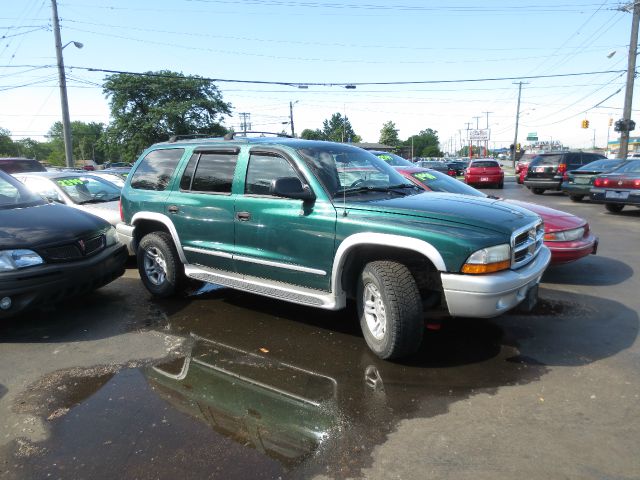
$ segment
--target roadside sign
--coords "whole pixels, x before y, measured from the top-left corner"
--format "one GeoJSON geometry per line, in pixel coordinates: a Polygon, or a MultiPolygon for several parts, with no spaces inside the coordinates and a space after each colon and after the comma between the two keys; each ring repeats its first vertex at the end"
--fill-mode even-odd
{"type": "Polygon", "coordinates": [[[527,134],[527,141],[538,141],[538,139],[537,132],[531,132],[527,134]]]}
{"type": "Polygon", "coordinates": [[[469,140],[474,141],[488,141],[490,138],[490,130],[488,129],[471,129],[473,130],[469,130],[469,140]]]}

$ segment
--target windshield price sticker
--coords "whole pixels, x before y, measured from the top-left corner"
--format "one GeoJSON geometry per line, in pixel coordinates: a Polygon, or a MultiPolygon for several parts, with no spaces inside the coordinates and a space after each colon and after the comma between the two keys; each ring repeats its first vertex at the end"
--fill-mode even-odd
{"type": "Polygon", "coordinates": [[[73,178],[75,179],[63,179],[57,180],[58,185],[64,187],[70,186],[81,185],[85,183],[85,181],[81,179],[77,178],[73,178]]]}
{"type": "Polygon", "coordinates": [[[437,178],[433,175],[429,173],[425,172],[422,172],[414,174],[414,177],[420,181],[429,180],[433,180],[437,178]]]}

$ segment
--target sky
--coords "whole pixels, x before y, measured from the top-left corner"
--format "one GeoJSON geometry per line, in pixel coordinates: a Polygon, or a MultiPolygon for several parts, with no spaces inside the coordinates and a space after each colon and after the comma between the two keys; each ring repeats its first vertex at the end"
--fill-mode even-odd
{"type": "MultiPolygon", "coordinates": [[[[253,130],[289,131],[289,102],[293,102],[295,132],[317,128],[336,111],[347,115],[356,133],[368,142],[378,142],[383,122],[394,121],[402,140],[427,128],[437,130],[443,150],[457,149],[467,136],[467,128],[491,128],[490,147],[508,147],[514,140],[518,82],[522,81],[519,140],[524,146],[528,133],[536,132],[539,139],[557,141],[574,148],[601,147],[618,135],[607,124],[622,117],[628,50],[632,15],[620,8],[629,3],[607,0],[326,0],[58,0],[63,45],[71,40],[83,43],[82,50],[70,45],[64,49],[71,120],[109,123],[109,103],[101,88],[106,74],[82,69],[89,68],[136,72],[169,70],[216,79],[281,82],[294,85],[216,82],[226,101],[232,104],[232,115],[224,119],[225,126],[239,128],[241,112],[249,112],[253,130]],[[590,120],[589,129],[580,128],[582,119],[590,120]],[[334,84],[357,84],[354,89],[334,84]]],[[[14,139],[29,137],[43,141],[51,125],[61,117],[50,0],[3,0],[0,15],[0,127],[10,130],[14,139]]]]}

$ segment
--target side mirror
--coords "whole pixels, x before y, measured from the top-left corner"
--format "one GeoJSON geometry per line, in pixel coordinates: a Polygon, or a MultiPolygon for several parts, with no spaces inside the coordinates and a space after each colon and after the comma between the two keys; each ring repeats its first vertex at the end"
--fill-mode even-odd
{"type": "Polygon", "coordinates": [[[270,194],[282,197],[307,201],[315,200],[315,196],[308,185],[303,185],[299,178],[295,177],[281,177],[283,178],[274,179],[271,183],[269,190],[270,194]]]}

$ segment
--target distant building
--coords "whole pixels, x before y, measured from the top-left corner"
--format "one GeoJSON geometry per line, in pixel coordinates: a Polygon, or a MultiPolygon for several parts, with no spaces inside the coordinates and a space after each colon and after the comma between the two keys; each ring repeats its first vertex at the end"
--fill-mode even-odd
{"type": "Polygon", "coordinates": [[[383,151],[391,152],[397,150],[397,148],[392,146],[387,145],[378,143],[373,143],[362,142],[358,143],[352,143],[352,145],[359,147],[366,150],[370,150],[383,151]]]}
{"type": "MultiPolygon", "coordinates": [[[[630,137],[628,147],[628,155],[630,156],[635,153],[640,154],[640,137],[630,137]]],[[[608,158],[616,158],[620,147],[620,139],[608,141],[608,158]]]]}

